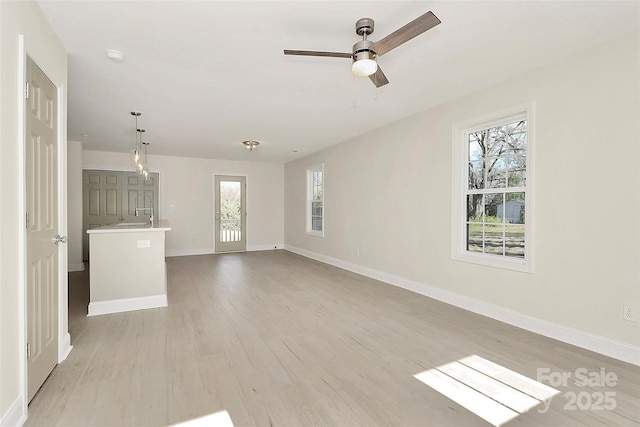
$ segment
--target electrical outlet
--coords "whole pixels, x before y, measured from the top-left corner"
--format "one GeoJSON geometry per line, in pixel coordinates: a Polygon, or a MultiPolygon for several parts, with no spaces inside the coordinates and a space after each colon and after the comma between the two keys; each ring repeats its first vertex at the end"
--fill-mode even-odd
{"type": "Polygon", "coordinates": [[[623,317],[622,315],[623,320],[634,322],[636,321],[636,313],[635,309],[628,305],[624,304],[623,305],[623,317]]]}

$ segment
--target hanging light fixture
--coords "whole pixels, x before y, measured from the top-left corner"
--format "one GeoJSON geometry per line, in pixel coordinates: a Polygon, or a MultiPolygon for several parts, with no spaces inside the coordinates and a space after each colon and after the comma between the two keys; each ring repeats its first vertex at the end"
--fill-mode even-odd
{"type": "Polygon", "coordinates": [[[242,142],[249,151],[252,151],[260,144],[259,141],[251,140],[247,140],[242,142]]]}
{"type": "Polygon", "coordinates": [[[135,117],[136,133],[135,145],[131,151],[131,160],[137,172],[141,175],[143,175],[145,180],[147,180],[149,176],[149,171],[147,165],[147,146],[151,143],[147,142],[143,142],[142,134],[145,133],[145,129],[138,127],[138,118],[142,113],[134,111],[130,113],[135,117]]]}
{"type": "Polygon", "coordinates": [[[150,143],[148,142],[142,142],[143,148],[144,160],[144,164],[142,170],[140,171],[141,175],[143,175],[145,180],[148,180],[149,176],[148,164],[147,157],[147,148],[150,143]]]}
{"type": "Polygon", "coordinates": [[[138,128],[136,130],[139,137],[138,152],[139,150],[139,159],[135,164],[138,172],[141,174],[146,166],[146,156],[145,152],[143,148],[144,146],[144,142],[142,142],[142,135],[145,131],[145,129],[138,128]]]}
{"type": "Polygon", "coordinates": [[[136,131],[135,139],[135,143],[130,153],[131,155],[131,160],[136,170],[138,170],[138,166],[141,160],[142,154],[141,146],[140,145],[141,139],[139,139],[138,118],[142,113],[135,111],[129,113],[135,117],[136,131]]]}

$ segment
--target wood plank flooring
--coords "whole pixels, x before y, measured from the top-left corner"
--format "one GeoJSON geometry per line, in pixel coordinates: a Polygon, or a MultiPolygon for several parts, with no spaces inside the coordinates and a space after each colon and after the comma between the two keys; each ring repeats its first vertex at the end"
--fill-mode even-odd
{"type": "Polygon", "coordinates": [[[548,412],[540,414],[541,405],[521,415],[506,425],[640,425],[640,368],[513,327],[392,286],[284,251],[273,251],[167,258],[169,307],[86,318],[89,291],[88,272],[70,273],[69,319],[73,350],[67,359],[55,369],[31,403],[26,426],[165,426],[226,410],[236,426],[487,426],[486,421],[414,378],[416,374],[475,354],[535,380],[538,368],[574,374],[579,367],[595,373],[602,368],[616,373],[618,380],[614,387],[579,386],[572,377],[567,384],[554,387],[562,393],[553,398],[548,412]],[[587,393],[590,401],[605,391],[613,392],[616,406],[614,410],[571,409],[571,396],[587,393]]]}

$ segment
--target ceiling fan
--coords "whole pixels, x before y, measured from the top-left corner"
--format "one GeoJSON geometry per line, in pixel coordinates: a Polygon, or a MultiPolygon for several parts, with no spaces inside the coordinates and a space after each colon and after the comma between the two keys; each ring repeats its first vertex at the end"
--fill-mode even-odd
{"type": "Polygon", "coordinates": [[[284,50],[284,55],[295,55],[329,57],[349,58],[353,59],[352,68],[353,74],[359,76],[368,76],[377,88],[390,83],[376,62],[376,58],[382,55],[441,23],[439,18],[429,11],[375,43],[366,38],[374,32],[374,20],[370,18],[361,18],[356,23],[356,31],[363,39],[353,44],[352,53],[294,50],[284,50]]]}

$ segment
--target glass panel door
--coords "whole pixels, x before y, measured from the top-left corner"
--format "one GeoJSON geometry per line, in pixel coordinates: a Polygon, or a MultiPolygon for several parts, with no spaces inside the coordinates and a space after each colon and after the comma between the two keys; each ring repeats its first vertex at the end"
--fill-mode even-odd
{"type": "Polygon", "coordinates": [[[245,177],[231,176],[215,176],[215,252],[221,252],[246,251],[246,220],[245,199],[246,181],[245,177]]]}

